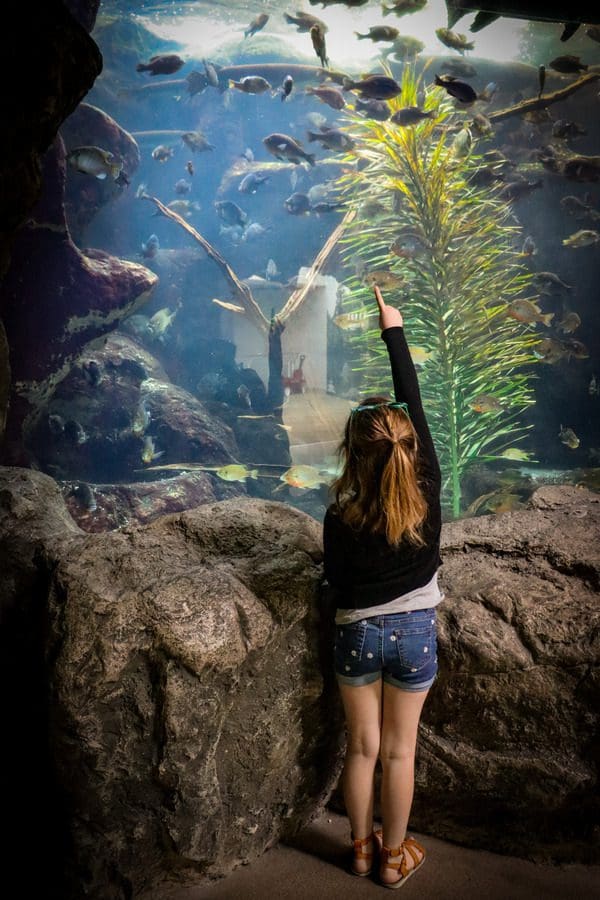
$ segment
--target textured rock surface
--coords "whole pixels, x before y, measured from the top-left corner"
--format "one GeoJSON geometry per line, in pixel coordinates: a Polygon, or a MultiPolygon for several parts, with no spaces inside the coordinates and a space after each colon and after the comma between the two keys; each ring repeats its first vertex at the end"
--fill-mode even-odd
{"type": "Polygon", "coordinates": [[[120,320],[143,305],[157,280],[157,276],[141,265],[117,258],[98,250],[89,250],[84,254],[72,242],[66,224],[62,202],[65,177],[64,148],[59,138],[44,159],[46,193],[27,225],[22,228],[13,248],[10,268],[1,286],[0,305],[10,347],[13,385],[7,428],[7,459],[18,459],[22,424],[30,413],[44,403],[86,345],[114,329],[120,320]]]}
{"type": "MultiPolygon", "coordinates": [[[[440,580],[447,595],[439,608],[439,676],[426,702],[420,734],[412,828],[457,842],[540,859],[600,861],[600,800],[598,771],[600,692],[600,496],[575,487],[553,485],[537,489],[530,502],[534,509],[464,520],[444,525],[440,580]]],[[[334,806],[342,808],[336,791],[334,806]]]]}
{"type": "Polygon", "coordinates": [[[22,562],[13,554],[5,574],[10,599],[35,621],[50,598],[47,647],[51,746],[61,792],[69,816],[70,878],[60,897],[124,898],[138,895],[143,886],[166,874],[216,876],[261,853],[270,845],[295,832],[324,806],[338,774],[341,725],[337,695],[330,672],[324,680],[321,635],[316,613],[321,579],[320,527],[314,520],[282,504],[236,499],[159,520],[152,525],[111,534],[84,535],[70,522],[54,481],[33,471],[4,469],[0,471],[0,529],[5,547],[26,547],[22,562]]]}

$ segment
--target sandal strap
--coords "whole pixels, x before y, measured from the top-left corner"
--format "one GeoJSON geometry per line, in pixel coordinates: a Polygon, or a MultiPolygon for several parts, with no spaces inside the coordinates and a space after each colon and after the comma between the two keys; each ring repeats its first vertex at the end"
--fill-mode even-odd
{"type": "Polygon", "coordinates": [[[397,848],[382,847],[382,858],[381,863],[382,867],[387,867],[399,870],[402,877],[404,878],[409,870],[406,864],[405,855],[405,849],[403,843],[397,848]],[[397,862],[391,862],[389,858],[395,857],[399,858],[397,862]]]}
{"type": "Polygon", "coordinates": [[[353,850],[355,858],[358,859],[370,860],[373,856],[373,851],[367,852],[363,851],[363,847],[369,844],[372,840],[372,834],[363,839],[356,839],[352,838],[353,850]]]}
{"type": "Polygon", "coordinates": [[[412,858],[414,866],[415,867],[424,859],[425,851],[423,847],[412,837],[409,837],[404,840],[402,845],[403,849],[409,853],[412,858]]]}

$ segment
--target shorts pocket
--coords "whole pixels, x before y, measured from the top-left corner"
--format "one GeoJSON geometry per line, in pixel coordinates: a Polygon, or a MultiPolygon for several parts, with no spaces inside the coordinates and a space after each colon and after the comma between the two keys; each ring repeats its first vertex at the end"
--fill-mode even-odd
{"type": "Polygon", "coordinates": [[[407,628],[401,628],[394,630],[398,655],[400,663],[404,668],[412,673],[417,672],[427,667],[436,657],[437,652],[436,641],[436,629],[434,624],[415,624],[407,628]]]}
{"type": "Polygon", "coordinates": [[[346,625],[336,625],[335,650],[335,660],[336,670],[341,673],[347,674],[362,658],[367,629],[366,623],[362,622],[357,622],[346,625]]]}

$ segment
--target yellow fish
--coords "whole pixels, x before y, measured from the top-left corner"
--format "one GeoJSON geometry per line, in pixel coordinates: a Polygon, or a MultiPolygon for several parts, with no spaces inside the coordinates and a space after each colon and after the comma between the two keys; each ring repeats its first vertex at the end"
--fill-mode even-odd
{"type": "Polygon", "coordinates": [[[530,459],[531,456],[532,455],[518,448],[509,448],[499,455],[501,458],[511,460],[526,461],[530,459]]]}
{"type": "Polygon", "coordinates": [[[574,233],[562,241],[563,246],[578,248],[586,246],[590,246],[600,241],[600,233],[594,230],[588,229],[583,229],[574,233]]]}
{"type": "Polygon", "coordinates": [[[367,285],[371,287],[378,286],[382,288],[391,288],[400,287],[405,284],[405,279],[402,277],[388,270],[377,270],[367,274],[364,280],[367,285]]]}
{"type": "Polygon", "coordinates": [[[363,327],[366,323],[368,319],[376,315],[376,312],[356,311],[357,312],[342,313],[334,317],[333,322],[335,325],[343,330],[348,330],[363,327]]]}
{"type": "Polygon", "coordinates": [[[580,439],[570,427],[565,427],[561,424],[560,426],[559,437],[562,443],[571,449],[577,449],[580,444],[580,439]]]}
{"type": "Polygon", "coordinates": [[[238,313],[244,313],[245,311],[244,307],[228,302],[216,298],[212,298],[212,302],[227,310],[238,313]]]}
{"type": "Polygon", "coordinates": [[[301,465],[295,465],[286,470],[280,477],[281,481],[293,487],[311,489],[327,481],[316,468],[312,466],[299,464],[301,465]]]}
{"type": "Polygon", "coordinates": [[[258,469],[249,469],[247,466],[239,464],[228,464],[215,470],[216,475],[223,480],[232,482],[237,481],[243,481],[247,478],[258,478],[258,469]]]}
{"type": "Polygon", "coordinates": [[[409,346],[409,350],[412,360],[415,365],[422,365],[429,359],[433,356],[433,351],[428,351],[424,348],[416,346],[409,346]]]}
{"type": "Polygon", "coordinates": [[[153,439],[150,435],[145,435],[141,455],[141,459],[146,465],[161,457],[165,451],[156,452],[156,451],[153,439]]]}

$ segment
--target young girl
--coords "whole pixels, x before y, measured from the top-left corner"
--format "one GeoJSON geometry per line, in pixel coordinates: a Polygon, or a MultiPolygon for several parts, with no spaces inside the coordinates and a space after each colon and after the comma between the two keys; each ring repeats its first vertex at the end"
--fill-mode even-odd
{"type": "Polygon", "coordinates": [[[388,888],[398,888],[424,863],[425,850],[406,832],[414,789],[414,760],[419,719],[429,689],[436,676],[436,606],[442,598],[437,583],[441,526],[439,465],[422,406],[416,373],[405,338],[401,312],[384,304],[379,289],[375,288],[383,339],[388,347],[396,401],[375,395],[351,411],[340,447],[344,468],[333,486],[335,501],[327,511],[324,523],[324,574],[336,597],[335,667],[346,719],[347,745],[342,781],[346,808],[351,825],[353,846],[352,873],[362,876],[370,874],[374,851],[379,851],[380,880],[388,888]],[[382,766],[381,801],[383,830],[373,833],[374,773],[378,757],[382,766]]]}

